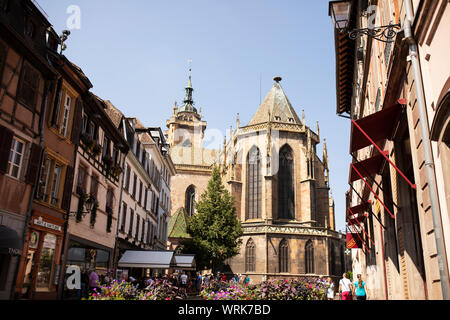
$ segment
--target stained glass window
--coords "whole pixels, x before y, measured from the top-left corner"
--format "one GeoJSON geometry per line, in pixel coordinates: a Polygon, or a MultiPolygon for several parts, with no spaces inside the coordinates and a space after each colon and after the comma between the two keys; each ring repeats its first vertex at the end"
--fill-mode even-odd
{"type": "Polygon", "coordinates": [[[293,156],[291,148],[287,144],[280,150],[279,157],[278,187],[278,217],[286,219],[294,219],[294,196],[293,171],[294,165],[293,156]]]}
{"type": "Polygon", "coordinates": [[[247,219],[256,219],[261,218],[261,209],[262,187],[261,160],[260,150],[254,146],[249,152],[247,159],[247,219]]]}
{"type": "Polygon", "coordinates": [[[252,272],[256,271],[256,264],[255,249],[255,245],[254,241],[250,238],[247,243],[246,245],[245,258],[245,268],[246,272],[252,272]]]}

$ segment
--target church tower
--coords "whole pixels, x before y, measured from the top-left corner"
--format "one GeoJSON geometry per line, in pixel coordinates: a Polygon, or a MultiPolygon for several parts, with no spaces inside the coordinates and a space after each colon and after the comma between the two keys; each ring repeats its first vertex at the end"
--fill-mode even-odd
{"type": "Polygon", "coordinates": [[[169,248],[175,250],[178,246],[182,238],[188,236],[185,232],[186,224],[186,218],[195,214],[195,202],[199,201],[201,195],[205,190],[211,175],[212,170],[212,165],[217,151],[203,148],[203,138],[207,123],[202,120],[201,109],[199,111],[195,106],[193,98],[193,88],[190,68],[183,104],[179,108],[176,102],[173,107],[173,111],[170,119],[166,121],[167,129],[165,133],[170,148],[169,152],[176,169],[176,174],[171,180],[171,215],[168,232],[169,248]]]}
{"type": "Polygon", "coordinates": [[[166,133],[167,140],[171,148],[172,147],[178,146],[192,149],[191,150],[193,154],[202,148],[204,132],[206,128],[207,123],[201,119],[201,110],[200,112],[194,107],[192,82],[191,77],[191,70],[190,68],[188,82],[185,88],[185,96],[182,107],[178,108],[176,101],[173,108],[173,113],[170,119],[166,123],[168,129],[166,133]]]}

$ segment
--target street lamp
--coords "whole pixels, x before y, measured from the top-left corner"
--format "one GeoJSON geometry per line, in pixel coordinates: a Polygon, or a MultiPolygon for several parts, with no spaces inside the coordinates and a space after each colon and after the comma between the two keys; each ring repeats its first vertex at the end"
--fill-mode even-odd
{"type": "Polygon", "coordinates": [[[354,40],[358,37],[362,35],[366,35],[376,40],[388,43],[393,42],[398,32],[401,28],[401,24],[391,24],[383,26],[369,26],[368,28],[358,29],[349,30],[350,18],[352,3],[350,0],[342,0],[338,1],[329,1],[329,16],[331,16],[334,25],[337,30],[341,33],[348,32],[350,39],[354,40]]]}
{"type": "MultiPolygon", "coordinates": [[[[84,218],[87,214],[91,212],[95,203],[96,203],[96,199],[94,197],[90,196],[89,196],[84,205],[85,205],[86,211],[81,212],[82,218],[84,218]]],[[[69,216],[74,216],[79,213],[76,211],[69,213],[69,216]]]]}
{"type": "Polygon", "coordinates": [[[347,30],[350,18],[350,15],[351,5],[350,1],[331,1],[329,4],[329,14],[331,17],[336,29],[341,33],[345,32],[347,30]]]}
{"type": "Polygon", "coordinates": [[[70,31],[68,30],[63,30],[61,35],[60,36],[60,46],[61,44],[60,54],[62,54],[62,52],[66,50],[67,46],[64,42],[67,40],[69,35],[70,35],[70,31]]]}

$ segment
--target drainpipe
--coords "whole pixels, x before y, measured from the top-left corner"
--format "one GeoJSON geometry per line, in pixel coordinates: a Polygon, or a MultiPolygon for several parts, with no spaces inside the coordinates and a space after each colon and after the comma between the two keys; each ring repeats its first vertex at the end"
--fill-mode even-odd
{"type": "Polygon", "coordinates": [[[383,269],[385,293],[385,299],[388,300],[389,300],[388,289],[387,279],[386,266],[384,247],[383,229],[381,225],[380,226],[380,236],[381,250],[383,262],[383,269]]]}
{"type": "MultiPolygon", "coordinates": [[[[119,197],[118,216],[116,228],[115,242],[112,260],[113,265],[112,266],[114,278],[117,278],[118,261],[118,251],[120,250],[119,241],[119,232],[120,222],[122,217],[124,213],[122,211],[123,207],[122,203],[123,195],[123,188],[124,178],[126,173],[125,170],[127,154],[123,153],[124,159],[123,157],[122,168],[122,173],[120,181],[120,195],[119,197]]],[[[124,130],[126,133],[125,127],[124,125],[124,130]]]]}
{"type": "Polygon", "coordinates": [[[422,136],[422,142],[424,147],[425,167],[430,196],[432,216],[434,228],[437,254],[443,300],[448,300],[448,288],[449,280],[446,268],[446,262],[445,249],[442,234],[442,229],[439,205],[437,194],[437,187],[434,169],[434,164],[431,147],[426,109],[424,90],[420,65],[418,47],[413,35],[412,24],[414,20],[414,15],[411,0],[405,0],[406,18],[404,25],[405,37],[409,45],[409,55],[408,60],[410,60],[413,68],[415,87],[416,90],[421,132],[422,136]]]}

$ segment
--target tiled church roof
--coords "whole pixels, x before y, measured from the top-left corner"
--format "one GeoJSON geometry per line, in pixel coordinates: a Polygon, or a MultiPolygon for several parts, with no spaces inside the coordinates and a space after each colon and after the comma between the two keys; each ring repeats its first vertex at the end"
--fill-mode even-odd
{"type": "Polygon", "coordinates": [[[248,125],[253,125],[261,123],[265,123],[269,121],[269,111],[270,113],[270,120],[273,122],[287,123],[291,123],[296,124],[301,126],[302,124],[299,118],[291,104],[285,94],[279,82],[282,79],[278,77],[274,79],[276,82],[271,89],[260,106],[248,125]]]}
{"type": "Polygon", "coordinates": [[[168,238],[190,238],[190,236],[187,232],[187,220],[188,218],[184,208],[179,208],[170,219],[168,227],[168,238]]]}

